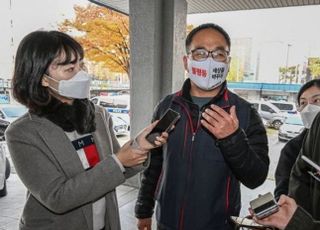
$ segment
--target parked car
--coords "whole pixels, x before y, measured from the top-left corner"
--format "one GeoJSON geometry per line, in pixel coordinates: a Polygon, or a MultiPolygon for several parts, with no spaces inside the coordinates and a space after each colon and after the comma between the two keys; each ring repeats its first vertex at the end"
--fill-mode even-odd
{"type": "Polygon", "coordinates": [[[304,129],[305,128],[301,119],[300,115],[292,115],[290,116],[289,116],[285,119],[283,124],[279,129],[278,136],[278,140],[281,141],[287,141],[295,137],[301,133],[304,129]]]}
{"type": "Polygon", "coordinates": [[[113,124],[113,129],[116,136],[125,135],[129,134],[128,133],[128,125],[125,121],[120,118],[119,118],[113,114],[111,114],[111,116],[113,124]]]}
{"type": "Polygon", "coordinates": [[[0,145],[0,197],[3,197],[7,195],[7,193],[6,180],[9,178],[11,169],[10,168],[10,164],[8,159],[6,156],[6,152],[2,142],[0,145]]]}
{"type": "Polygon", "coordinates": [[[130,95],[126,94],[124,95],[104,96],[97,96],[90,99],[93,103],[101,106],[106,108],[109,113],[121,119],[127,123],[128,131],[130,130],[130,115],[129,117],[130,111],[130,95]]]}
{"type": "Polygon", "coordinates": [[[295,103],[283,101],[268,101],[280,109],[281,112],[286,112],[290,114],[297,114],[297,111],[295,103]]]}
{"type": "Polygon", "coordinates": [[[250,102],[257,111],[261,117],[262,118],[265,120],[266,120],[266,125],[267,127],[271,127],[277,129],[279,129],[287,115],[279,110],[278,108],[269,102],[268,101],[264,101],[260,100],[262,101],[252,101],[250,102]]]}
{"type": "Polygon", "coordinates": [[[26,113],[27,112],[27,108],[21,105],[2,104],[0,106],[0,141],[4,139],[4,132],[8,125],[19,117],[26,113]]]}
{"type": "Polygon", "coordinates": [[[0,188],[2,188],[0,191],[0,197],[7,195],[6,180],[9,177],[10,173],[10,163],[7,157],[6,156],[6,151],[4,133],[9,124],[16,119],[22,115],[27,112],[27,110],[24,106],[20,105],[1,104],[0,107],[0,153],[2,157],[0,157],[0,165],[5,165],[4,176],[0,174],[0,179],[4,181],[0,181],[0,188]]]}
{"type": "Polygon", "coordinates": [[[13,121],[27,112],[27,108],[21,105],[2,104],[1,104],[0,107],[0,119],[4,120],[11,123],[13,121]]]}

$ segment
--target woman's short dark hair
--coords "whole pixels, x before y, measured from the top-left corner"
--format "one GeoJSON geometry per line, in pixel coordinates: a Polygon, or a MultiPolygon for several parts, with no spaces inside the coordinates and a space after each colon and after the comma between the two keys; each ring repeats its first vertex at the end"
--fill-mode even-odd
{"type": "Polygon", "coordinates": [[[14,73],[12,81],[13,95],[17,101],[29,108],[32,111],[36,112],[42,109],[40,108],[49,104],[51,100],[51,96],[47,88],[42,86],[41,82],[44,75],[48,70],[48,68],[53,61],[62,54],[64,54],[64,60],[57,64],[60,65],[65,65],[73,62],[75,57],[79,60],[83,59],[84,54],[83,49],[78,42],[67,34],[57,31],[36,31],[25,36],[19,45],[15,59],[14,73]]]}
{"type": "Polygon", "coordinates": [[[195,28],[191,31],[190,32],[187,36],[185,44],[186,51],[188,54],[190,50],[189,50],[192,40],[196,33],[197,33],[202,30],[207,29],[212,29],[217,31],[221,34],[222,34],[226,41],[229,48],[230,50],[231,48],[231,41],[229,36],[227,32],[220,26],[216,24],[212,23],[207,23],[205,24],[199,25],[199,26],[195,28]]]}
{"type": "Polygon", "coordinates": [[[308,89],[314,86],[315,86],[320,89],[320,79],[313,79],[313,80],[306,82],[300,89],[297,95],[297,104],[300,105],[300,98],[303,93],[308,89]]]}

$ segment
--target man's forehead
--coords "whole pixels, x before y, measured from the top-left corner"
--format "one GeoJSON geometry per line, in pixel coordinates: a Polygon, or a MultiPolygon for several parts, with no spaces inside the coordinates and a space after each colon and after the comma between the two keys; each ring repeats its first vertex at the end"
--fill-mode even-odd
{"type": "Polygon", "coordinates": [[[204,29],[206,30],[202,30],[195,34],[191,42],[191,47],[198,48],[209,48],[214,47],[214,48],[218,47],[222,47],[223,48],[228,47],[227,41],[226,40],[224,36],[218,31],[211,29],[204,29]]]}

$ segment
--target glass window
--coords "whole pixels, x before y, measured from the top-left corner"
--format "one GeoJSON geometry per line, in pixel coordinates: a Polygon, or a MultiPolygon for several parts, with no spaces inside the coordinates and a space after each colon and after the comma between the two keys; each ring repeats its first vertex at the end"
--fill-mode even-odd
{"type": "Polygon", "coordinates": [[[298,116],[290,116],[286,118],[285,123],[288,124],[295,125],[299,125],[303,126],[303,124],[301,118],[298,116]]]}
{"type": "Polygon", "coordinates": [[[263,104],[261,104],[261,110],[266,112],[275,113],[275,111],[267,105],[263,104]]]}
{"type": "Polygon", "coordinates": [[[106,102],[104,101],[100,101],[99,105],[100,105],[104,107],[110,107],[114,108],[116,106],[112,103],[106,102]]]}
{"type": "Polygon", "coordinates": [[[7,117],[16,118],[14,117],[19,117],[26,113],[27,111],[28,110],[24,107],[3,107],[2,110],[7,117]]]}
{"type": "Polygon", "coordinates": [[[279,108],[281,110],[289,111],[294,109],[292,104],[280,103],[276,103],[272,102],[272,104],[273,104],[279,108]]]}

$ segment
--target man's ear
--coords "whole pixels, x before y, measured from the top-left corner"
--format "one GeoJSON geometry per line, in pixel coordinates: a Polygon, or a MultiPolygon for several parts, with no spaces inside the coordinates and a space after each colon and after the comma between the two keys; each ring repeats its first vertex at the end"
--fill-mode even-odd
{"type": "Polygon", "coordinates": [[[49,82],[47,77],[45,76],[47,75],[43,75],[42,79],[41,80],[41,85],[45,87],[48,87],[49,86],[49,82]]]}
{"type": "Polygon", "coordinates": [[[185,70],[188,72],[188,58],[185,54],[185,56],[183,56],[183,61],[185,70]]]}

